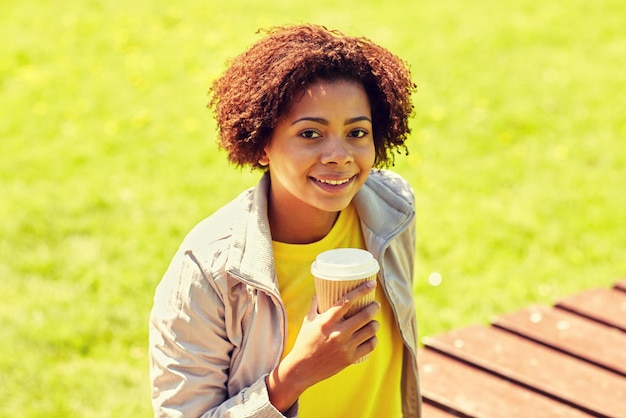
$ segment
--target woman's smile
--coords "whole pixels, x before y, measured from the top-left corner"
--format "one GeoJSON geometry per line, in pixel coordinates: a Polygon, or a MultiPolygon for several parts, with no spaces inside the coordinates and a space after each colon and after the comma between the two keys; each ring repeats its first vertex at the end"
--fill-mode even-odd
{"type": "Polygon", "coordinates": [[[356,175],[350,177],[341,179],[327,179],[323,178],[311,177],[323,190],[330,192],[340,192],[346,189],[347,186],[355,180],[356,175]]]}

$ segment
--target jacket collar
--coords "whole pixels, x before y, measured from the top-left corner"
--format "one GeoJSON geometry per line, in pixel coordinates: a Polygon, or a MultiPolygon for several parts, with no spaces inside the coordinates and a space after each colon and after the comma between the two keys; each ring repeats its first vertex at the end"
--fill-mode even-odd
{"type": "Polygon", "coordinates": [[[371,172],[366,182],[353,200],[360,219],[366,243],[367,249],[378,259],[386,244],[412,221],[415,215],[412,193],[409,186],[398,176],[388,171],[376,170],[371,172]]]}
{"type": "Polygon", "coordinates": [[[233,241],[228,258],[227,271],[252,284],[278,294],[278,288],[273,260],[272,241],[268,217],[268,194],[270,182],[268,173],[264,174],[256,188],[249,190],[242,200],[243,212],[240,223],[233,225],[233,241]]]}
{"type": "MultiPolygon", "coordinates": [[[[268,217],[268,194],[270,183],[269,174],[265,173],[256,188],[245,193],[242,204],[243,208],[242,221],[233,225],[233,244],[230,249],[227,268],[230,273],[250,283],[279,295],[273,259],[272,241],[268,217]]],[[[384,171],[372,171],[364,185],[355,196],[353,200],[360,219],[368,250],[378,259],[388,242],[398,233],[404,229],[414,216],[412,196],[405,183],[397,176],[384,171]]]]}

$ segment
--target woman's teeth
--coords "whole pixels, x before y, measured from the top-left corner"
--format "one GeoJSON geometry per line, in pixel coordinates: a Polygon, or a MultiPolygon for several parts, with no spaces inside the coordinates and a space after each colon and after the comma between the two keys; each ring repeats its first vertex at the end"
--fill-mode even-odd
{"type": "Polygon", "coordinates": [[[350,179],[336,180],[327,180],[317,179],[317,181],[318,181],[325,184],[334,185],[339,185],[344,184],[350,181],[350,179]]]}

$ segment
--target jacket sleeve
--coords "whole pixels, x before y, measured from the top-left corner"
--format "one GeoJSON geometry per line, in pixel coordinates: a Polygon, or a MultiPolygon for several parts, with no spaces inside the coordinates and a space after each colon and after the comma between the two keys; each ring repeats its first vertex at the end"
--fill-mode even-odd
{"type": "Polygon", "coordinates": [[[175,257],[156,291],[154,305],[151,315],[149,336],[150,372],[152,387],[152,399],[155,417],[283,417],[270,403],[264,376],[260,376],[255,382],[237,393],[228,394],[230,355],[234,348],[226,333],[225,320],[227,312],[218,288],[213,286],[191,254],[178,253],[175,257]]]}

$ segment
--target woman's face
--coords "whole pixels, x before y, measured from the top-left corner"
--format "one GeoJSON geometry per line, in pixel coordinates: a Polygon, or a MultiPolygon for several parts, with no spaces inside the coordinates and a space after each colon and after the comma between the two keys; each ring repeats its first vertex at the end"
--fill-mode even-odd
{"type": "Polygon", "coordinates": [[[307,216],[315,216],[316,211],[337,212],[346,208],[366,180],[375,160],[375,151],[370,104],[366,93],[359,83],[344,80],[330,81],[321,80],[306,86],[301,94],[296,96],[287,113],[280,118],[265,149],[265,156],[259,161],[264,165],[268,165],[271,181],[270,204],[295,214],[301,213],[307,216]]]}

